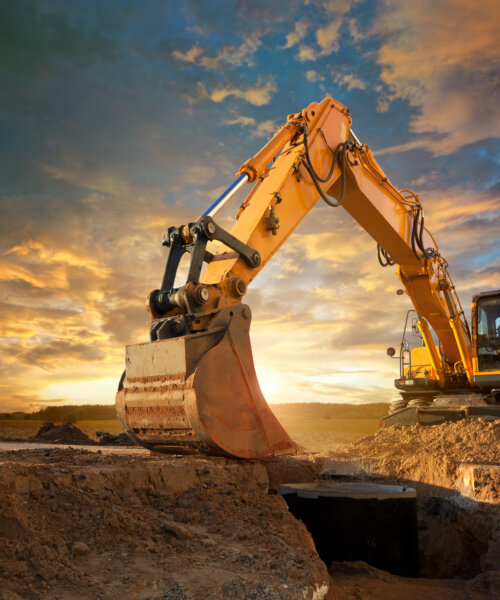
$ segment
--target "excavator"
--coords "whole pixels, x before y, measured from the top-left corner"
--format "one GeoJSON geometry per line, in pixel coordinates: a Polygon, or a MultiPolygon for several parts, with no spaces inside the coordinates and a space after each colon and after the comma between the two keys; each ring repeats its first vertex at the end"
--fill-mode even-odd
{"type": "MultiPolygon", "coordinates": [[[[414,328],[424,344],[411,350],[403,337],[400,355],[401,373],[395,384],[401,394],[400,403],[381,425],[386,426],[400,415],[431,410],[439,399],[480,397],[480,406],[468,406],[469,416],[500,400],[500,291],[486,292],[473,297],[471,332],[448,270],[448,264],[424,223],[424,209],[418,196],[410,191],[396,189],[375,159],[370,147],[361,143],[351,128],[352,118],[346,106],[328,96],[297,113],[291,114],[272,139],[240,168],[233,183],[195,220],[177,227],[170,227],[162,240],[169,251],[161,286],[150,293],[146,304],[151,315],[150,341],[126,346],[125,370],[119,383],[116,399],[117,415],[131,439],[155,452],[176,453],[201,452],[248,459],[297,452],[299,448],[275,417],[262,394],[255,371],[249,336],[251,309],[242,300],[250,284],[320,198],[333,207],[342,206],[377,243],[379,263],[383,266],[397,265],[398,276],[415,310],[414,328]],[[230,232],[217,223],[216,215],[243,186],[253,184],[236,215],[236,221],[230,232]],[[186,252],[190,255],[186,283],[175,288],[179,265],[186,252]]],[[[389,357],[397,354],[393,347],[388,349],[389,357]]]]}

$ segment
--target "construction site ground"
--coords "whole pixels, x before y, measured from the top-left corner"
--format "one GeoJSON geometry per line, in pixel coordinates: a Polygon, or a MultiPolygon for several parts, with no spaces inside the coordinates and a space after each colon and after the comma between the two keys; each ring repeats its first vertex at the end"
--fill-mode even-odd
{"type": "Polygon", "coordinates": [[[160,456],[138,447],[122,447],[41,442],[0,442],[0,600],[77,600],[129,598],[135,600],[186,600],[225,599],[254,600],[337,599],[376,600],[380,598],[446,600],[492,600],[500,597],[500,479],[499,424],[475,420],[428,427],[393,427],[332,450],[264,460],[245,461],[203,456],[160,456]],[[421,578],[402,578],[361,562],[324,564],[315,553],[314,543],[303,523],[294,518],[276,491],[278,484],[319,480],[366,481],[409,485],[417,489],[421,578]]]}

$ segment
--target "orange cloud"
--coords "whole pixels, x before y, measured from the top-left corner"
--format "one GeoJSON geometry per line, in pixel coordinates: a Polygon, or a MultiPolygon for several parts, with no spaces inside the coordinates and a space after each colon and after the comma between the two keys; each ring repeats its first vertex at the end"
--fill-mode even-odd
{"type": "Polygon", "coordinates": [[[308,29],[307,23],[303,21],[298,21],[300,22],[295,23],[294,30],[286,35],[286,42],[282,49],[287,49],[292,47],[296,45],[304,38],[307,33],[308,29]]]}
{"type": "Polygon", "coordinates": [[[499,135],[500,130],[500,88],[498,84],[500,53],[498,42],[498,23],[500,12],[498,1],[492,0],[472,4],[466,0],[447,0],[437,3],[432,0],[417,2],[410,0],[385,0],[373,33],[383,36],[384,42],[378,51],[378,61],[382,68],[381,78],[390,91],[390,97],[404,99],[417,109],[411,120],[411,128],[415,133],[423,135],[422,139],[409,145],[392,148],[392,152],[417,147],[427,147],[437,154],[451,153],[464,145],[499,135]]]}
{"type": "Polygon", "coordinates": [[[178,50],[173,51],[171,55],[175,60],[191,64],[197,64],[208,69],[217,70],[221,70],[225,64],[235,67],[245,64],[249,65],[253,65],[253,58],[255,53],[261,45],[262,32],[256,32],[252,35],[248,36],[244,36],[243,42],[239,45],[231,45],[223,46],[215,56],[210,56],[205,49],[197,45],[192,46],[189,50],[184,53],[178,50]]]}
{"type": "Polygon", "coordinates": [[[199,81],[197,85],[198,93],[198,100],[209,99],[216,103],[222,102],[229,97],[233,97],[244,100],[249,103],[256,106],[262,106],[269,103],[273,93],[277,91],[277,87],[273,80],[270,80],[260,85],[247,86],[246,88],[228,85],[224,86],[220,86],[209,92],[205,86],[199,81]]]}
{"type": "Polygon", "coordinates": [[[273,136],[277,129],[276,123],[271,120],[266,120],[258,122],[254,118],[241,115],[237,115],[223,122],[227,125],[238,125],[247,128],[251,137],[264,137],[268,138],[273,136]]]}

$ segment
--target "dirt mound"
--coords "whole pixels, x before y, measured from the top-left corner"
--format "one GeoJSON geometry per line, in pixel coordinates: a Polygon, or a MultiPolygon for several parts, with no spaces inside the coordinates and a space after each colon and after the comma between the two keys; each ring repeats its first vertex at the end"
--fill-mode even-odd
{"type": "Polygon", "coordinates": [[[374,434],[354,443],[349,447],[364,454],[368,450],[375,450],[379,454],[386,454],[388,449],[396,450],[407,456],[411,455],[414,451],[424,450],[430,454],[445,457],[456,464],[466,462],[489,464],[499,464],[500,460],[500,425],[499,421],[487,422],[482,419],[466,419],[455,422],[444,423],[436,426],[395,426],[384,429],[380,429],[374,434]]]}
{"type": "Polygon", "coordinates": [[[478,419],[446,423],[435,426],[396,426],[379,430],[374,434],[358,441],[336,452],[325,453],[317,458],[320,463],[324,456],[325,473],[328,469],[328,461],[333,459],[346,460],[370,472],[407,480],[412,480],[446,488],[455,489],[458,468],[463,463],[500,466],[500,422],[488,422],[478,419]]]}
{"type": "Polygon", "coordinates": [[[0,452],[0,588],[25,600],[73,599],[84,600],[125,598],[145,600],[184,599],[323,600],[328,586],[328,571],[316,554],[312,540],[304,525],[293,518],[281,496],[269,495],[266,466],[255,461],[236,461],[219,458],[139,456],[63,449],[0,452]]]}
{"type": "Polygon", "coordinates": [[[34,442],[44,442],[70,444],[85,445],[93,445],[97,443],[71,423],[67,422],[57,426],[48,422],[43,424],[35,436],[29,438],[29,441],[34,442]]]}
{"type": "Polygon", "coordinates": [[[32,442],[39,442],[82,445],[94,445],[97,443],[103,446],[129,446],[133,447],[137,445],[130,439],[126,433],[116,435],[106,432],[96,431],[97,442],[91,438],[77,427],[71,423],[67,422],[57,426],[52,423],[48,422],[43,424],[35,436],[30,437],[27,441],[32,442]]]}

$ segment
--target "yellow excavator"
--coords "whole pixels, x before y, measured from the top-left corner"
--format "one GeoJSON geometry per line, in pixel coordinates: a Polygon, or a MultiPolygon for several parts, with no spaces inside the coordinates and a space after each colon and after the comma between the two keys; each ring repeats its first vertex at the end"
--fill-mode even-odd
{"type": "MultiPolygon", "coordinates": [[[[407,404],[434,404],[438,398],[479,396],[495,403],[500,395],[500,291],[481,294],[473,299],[471,333],[443,256],[425,225],[423,208],[418,196],[407,190],[397,191],[378,164],[368,146],[360,142],[351,128],[352,116],[344,105],[329,97],[290,116],[274,136],[255,156],[242,165],[230,187],[193,222],[168,229],[162,243],[170,249],[161,287],[150,293],[147,304],[151,316],[150,341],[126,347],[126,369],[120,381],[116,401],[117,413],[125,430],[136,442],[155,451],[172,453],[205,452],[244,458],[255,458],[294,452],[298,449],[269,408],[257,382],[249,336],[251,310],[242,301],[248,286],[320,198],[333,207],[341,206],[377,241],[379,262],[384,266],[397,264],[399,277],[417,313],[414,329],[420,334],[424,346],[411,350],[404,339],[400,347],[401,375],[396,382],[403,406],[396,407],[383,423],[420,408],[407,404]],[[213,218],[245,184],[254,184],[238,211],[232,231],[226,230],[213,218]],[[187,282],[179,288],[174,287],[179,264],[185,253],[190,254],[187,282]]],[[[397,352],[391,347],[387,353],[393,357],[397,352]]]]}

